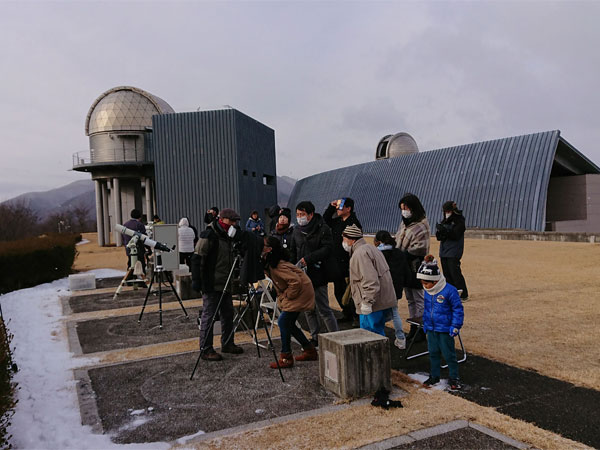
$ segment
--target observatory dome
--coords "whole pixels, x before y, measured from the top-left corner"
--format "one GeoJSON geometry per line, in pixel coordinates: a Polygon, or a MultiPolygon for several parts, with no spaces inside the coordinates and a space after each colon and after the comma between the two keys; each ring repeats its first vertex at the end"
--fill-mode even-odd
{"type": "Polygon", "coordinates": [[[416,142],[412,136],[405,132],[401,132],[393,135],[386,135],[379,141],[376,152],[376,159],[381,159],[392,158],[409,154],[417,153],[419,150],[416,142]]]}
{"type": "Polygon", "coordinates": [[[120,131],[142,131],[152,126],[152,116],[157,114],[174,113],[173,108],[164,100],[141,89],[128,86],[121,86],[110,89],[99,96],[94,102],[90,108],[86,118],[85,131],[88,136],[101,132],[120,131]]]}

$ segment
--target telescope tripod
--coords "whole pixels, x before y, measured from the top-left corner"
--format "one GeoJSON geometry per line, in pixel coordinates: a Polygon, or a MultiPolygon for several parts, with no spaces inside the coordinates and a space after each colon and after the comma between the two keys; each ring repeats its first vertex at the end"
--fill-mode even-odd
{"type": "Polygon", "coordinates": [[[158,281],[159,311],[159,329],[163,327],[162,318],[162,285],[164,282],[164,278],[166,278],[184,313],[187,320],[189,318],[188,314],[182,302],[182,301],[174,287],[171,280],[165,273],[164,268],[162,265],[162,257],[160,253],[155,252],[155,264],[150,283],[147,289],[144,303],[137,322],[140,323],[155,279],[156,277],[158,281]]]}
{"type": "MultiPolygon", "coordinates": [[[[241,256],[237,255],[230,270],[226,283],[214,313],[211,318],[209,325],[204,331],[204,336],[201,340],[200,354],[199,354],[190,378],[192,380],[198,367],[202,357],[208,349],[206,343],[209,331],[213,329],[217,314],[219,313],[226,291],[231,282],[234,271],[241,260],[241,256]]],[[[237,316],[234,318],[232,330],[224,343],[230,343],[243,318],[247,311],[252,311],[253,307],[251,303],[255,302],[257,292],[252,286],[246,295],[245,305],[242,311],[238,312],[237,316]]],[[[268,328],[267,324],[263,317],[263,323],[266,335],[274,357],[282,382],[285,382],[270,334],[268,328]]],[[[256,345],[258,358],[260,358],[260,348],[256,330],[253,326],[254,336],[254,341],[256,345]]],[[[262,316],[262,312],[259,306],[257,313],[262,316]]],[[[199,320],[199,329],[200,327],[200,318],[199,320]]]]}

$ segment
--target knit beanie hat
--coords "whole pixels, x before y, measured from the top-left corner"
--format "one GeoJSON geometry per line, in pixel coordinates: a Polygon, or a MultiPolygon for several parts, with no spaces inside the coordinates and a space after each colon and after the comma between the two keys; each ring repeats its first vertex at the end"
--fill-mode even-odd
{"type": "Polygon", "coordinates": [[[418,270],[417,275],[417,279],[425,280],[430,281],[439,281],[442,277],[439,267],[436,261],[432,255],[426,255],[421,265],[418,270]]]}
{"type": "Polygon", "coordinates": [[[282,215],[287,217],[289,222],[291,222],[291,210],[288,208],[282,208],[279,213],[279,217],[280,216],[282,215]]]}
{"type": "Polygon", "coordinates": [[[343,232],[343,236],[344,236],[351,239],[357,240],[363,237],[363,235],[362,231],[357,225],[353,224],[351,225],[346,227],[343,232]]]}

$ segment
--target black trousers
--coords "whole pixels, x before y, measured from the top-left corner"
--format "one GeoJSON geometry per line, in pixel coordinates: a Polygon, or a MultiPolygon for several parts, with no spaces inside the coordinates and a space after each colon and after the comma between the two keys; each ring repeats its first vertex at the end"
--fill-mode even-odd
{"type": "MultiPolygon", "coordinates": [[[[200,348],[206,347],[208,351],[213,348],[213,329],[208,330],[210,324],[213,316],[217,311],[217,306],[223,292],[209,292],[203,294],[203,308],[201,316],[200,348]]],[[[230,335],[233,329],[233,324],[234,310],[232,302],[232,298],[230,293],[225,293],[219,309],[219,314],[221,325],[221,344],[223,346],[234,341],[233,336],[229,342],[226,342],[230,335]]]]}
{"type": "Polygon", "coordinates": [[[462,290],[461,298],[465,298],[468,297],[468,291],[465,280],[462,273],[460,259],[458,258],[454,258],[442,257],[441,259],[442,269],[445,277],[448,282],[459,290],[462,290]]]}
{"type": "Polygon", "coordinates": [[[343,277],[334,280],[334,294],[338,303],[342,309],[344,317],[348,319],[352,318],[353,319],[356,315],[354,302],[351,298],[346,306],[342,304],[342,299],[347,287],[346,279],[343,277]]]}

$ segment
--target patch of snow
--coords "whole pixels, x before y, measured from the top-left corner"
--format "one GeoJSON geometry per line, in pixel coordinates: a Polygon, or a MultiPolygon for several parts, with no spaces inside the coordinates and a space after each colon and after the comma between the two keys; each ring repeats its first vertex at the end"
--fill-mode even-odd
{"type": "MultiPolygon", "coordinates": [[[[439,390],[443,391],[448,389],[448,381],[445,379],[441,379],[440,382],[430,387],[431,388],[423,387],[421,390],[429,392],[432,390],[439,390]]],[[[408,374],[409,377],[414,380],[421,384],[426,381],[430,374],[423,373],[421,372],[419,373],[408,374]]]]}
{"type": "Polygon", "coordinates": [[[79,242],[75,244],[78,245],[82,245],[90,243],[90,241],[86,239],[83,239],[79,242]]]}
{"type": "Polygon", "coordinates": [[[193,439],[201,435],[205,434],[205,432],[201,430],[196,433],[192,435],[185,436],[178,439],[175,441],[179,444],[184,444],[193,439]]]}
{"type": "Polygon", "coordinates": [[[130,412],[130,415],[140,415],[145,413],[147,411],[144,409],[140,409],[138,410],[134,410],[130,412]]]}
{"type": "Polygon", "coordinates": [[[265,410],[263,409],[256,409],[255,412],[257,414],[264,414],[265,412],[265,410]]]}
{"type": "MultiPolygon", "coordinates": [[[[20,370],[13,377],[19,388],[16,393],[18,401],[8,432],[12,434],[11,443],[14,448],[41,449],[109,449],[126,447],[112,442],[109,435],[94,434],[90,426],[82,426],[75,381],[72,368],[94,363],[94,359],[79,358],[75,361],[68,347],[67,336],[60,299],[68,289],[68,278],[9,293],[0,298],[7,327],[14,336],[11,346],[14,350],[13,357],[20,370]]],[[[128,444],[128,448],[143,448],[166,449],[170,447],[167,443],[128,444]]],[[[124,273],[113,269],[91,270],[98,277],[116,276],[124,273]]]]}
{"type": "Polygon", "coordinates": [[[150,421],[150,418],[144,417],[137,417],[131,422],[124,425],[119,428],[119,432],[130,430],[134,429],[150,421]]]}
{"type": "Polygon", "coordinates": [[[485,391],[490,390],[492,389],[488,387],[482,387],[484,386],[480,387],[480,389],[485,391]]]}

